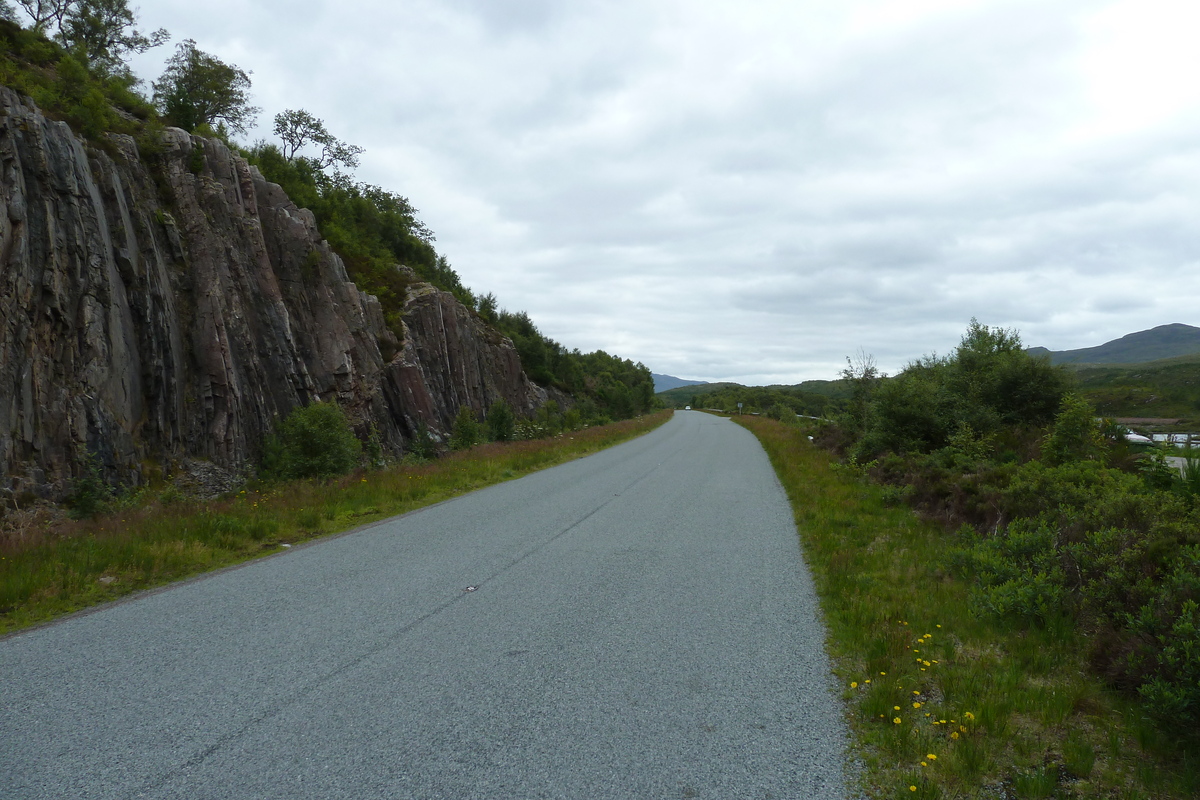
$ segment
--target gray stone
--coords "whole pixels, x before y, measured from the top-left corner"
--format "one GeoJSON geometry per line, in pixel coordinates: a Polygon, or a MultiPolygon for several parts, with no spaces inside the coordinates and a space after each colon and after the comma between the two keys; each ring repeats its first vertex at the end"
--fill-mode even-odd
{"type": "Polygon", "coordinates": [[[349,281],[343,262],[320,237],[313,216],[221,143],[168,128],[160,151],[143,157],[131,136],[111,136],[111,149],[86,146],[65,123],[49,120],[26,98],[0,86],[0,213],[0,482],[16,491],[35,488],[61,497],[89,452],[99,459],[109,480],[138,485],[149,468],[196,476],[186,465],[211,464],[217,475],[243,474],[260,456],[263,442],[275,422],[300,404],[334,399],[344,407],[364,439],[373,425],[387,451],[399,455],[422,421],[439,438],[448,432],[459,406],[466,404],[480,415],[501,397],[521,413],[532,413],[548,396],[523,375],[514,345],[450,295],[422,282],[410,270],[403,342],[386,327],[379,301],[349,281]],[[203,155],[201,171],[191,172],[196,149],[203,155]]]}

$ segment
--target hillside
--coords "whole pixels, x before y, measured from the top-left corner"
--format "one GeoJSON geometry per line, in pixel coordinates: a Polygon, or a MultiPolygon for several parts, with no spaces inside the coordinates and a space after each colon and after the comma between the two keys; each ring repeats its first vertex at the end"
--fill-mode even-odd
{"type": "Polygon", "coordinates": [[[1136,364],[1091,365],[1073,368],[1079,389],[1101,414],[1110,417],[1155,418],[1176,418],[1182,420],[1177,427],[1193,429],[1200,424],[1200,354],[1136,364]]]}
{"type": "Polygon", "coordinates": [[[651,373],[654,385],[654,389],[656,393],[661,393],[673,389],[683,387],[704,385],[708,382],[693,380],[683,379],[673,376],[655,373],[651,373]]]}
{"type": "Polygon", "coordinates": [[[75,479],[96,472],[106,483],[134,487],[182,473],[204,476],[205,485],[229,485],[256,469],[266,438],[292,410],[319,401],[337,401],[368,448],[398,458],[419,438],[446,439],[458,411],[465,406],[477,419],[502,402],[523,418],[574,409],[583,422],[629,417],[653,405],[652,381],[646,367],[602,352],[581,355],[542,335],[526,314],[498,310],[493,295],[479,296],[464,287],[405,197],[337,175],[326,175],[316,159],[286,158],[270,143],[242,152],[219,127],[188,126],[141,95],[131,74],[92,67],[87,57],[0,19],[0,148],[6,167],[0,175],[0,320],[0,502],[25,504],[35,497],[61,499],[75,479]]]}
{"type": "Polygon", "coordinates": [[[1200,353],[1200,328],[1178,323],[1173,323],[1130,334],[1094,347],[1062,351],[1052,351],[1042,347],[1028,348],[1031,354],[1049,356],[1053,364],[1134,364],[1200,353]]]}

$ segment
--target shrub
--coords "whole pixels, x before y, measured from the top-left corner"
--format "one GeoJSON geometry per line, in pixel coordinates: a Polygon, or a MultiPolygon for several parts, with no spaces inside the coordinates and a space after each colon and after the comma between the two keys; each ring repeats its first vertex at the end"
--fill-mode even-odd
{"type": "Polygon", "coordinates": [[[319,477],[324,478],[345,474],[356,467],[363,449],[341,408],[334,402],[318,402],[294,410],[278,425],[274,434],[268,439],[263,465],[266,475],[287,479],[319,477]]]}
{"type": "Polygon", "coordinates": [[[479,423],[470,407],[464,404],[458,410],[453,426],[449,443],[452,450],[460,450],[468,449],[482,442],[482,431],[479,423]]]}
{"type": "Polygon", "coordinates": [[[409,452],[418,458],[427,460],[436,458],[439,454],[438,445],[426,424],[423,420],[418,420],[416,432],[409,444],[409,452]]]}
{"type": "Polygon", "coordinates": [[[767,412],[767,416],[773,419],[783,422],[794,423],[797,419],[794,411],[789,407],[782,403],[777,403],[770,408],[767,412]]]}
{"type": "Polygon", "coordinates": [[[100,461],[95,454],[89,454],[83,463],[80,475],[71,482],[71,489],[66,501],[70,516],[74,519],[85,519],[107,510],[113,499],[113,491],[104,480],[100,461]]]}
{"type": "Polygon", "coordinates": [[[1053,466],[1073,461],[1101,459],[1107,446],[1100,425],[1096,419],[1095,410],[1080,396],[1072,393],[1064,396],[1053,426],[1047,437],[1043,450],[1043,459],[1053,466]]]}
{"type": "Polygon", "coordinates": [[[486,419],[490,439],[494,441],[509,441],[514,438],[516,421],[512,409],[504,399],[498,399],[488,411],[486,419]]]}

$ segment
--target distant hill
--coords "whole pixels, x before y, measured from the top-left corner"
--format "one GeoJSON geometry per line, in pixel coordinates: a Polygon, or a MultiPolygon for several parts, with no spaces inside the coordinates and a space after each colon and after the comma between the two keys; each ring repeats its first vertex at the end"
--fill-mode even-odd
{"type": "Polygon", "coordinates": [[[739,387],[739,384],[723,382],[705,383],[681,386],[660,392],[656,396],[668,407],[680,407],[691,403],[691,396],[712,393],[730,387],[739,387]]]}
{"type": "Polygon", "coordinates": [[[704,385],[708,382],[683,379],[668,375],[651,373],[656,393],[662,392],[682,387],[704,385]]]}
{"type": "Polygon", "coordinates": [[[1049,355],[1052,364],[1136,364],[1189,355],[1200,354],[1200,328],[1180,323],[1157,326],[1151,329],[1130,334],[1098,346],[1066,351],[1052,351],[1042,347],[1029,348],[1029,353],[1036,355],[1049,355]]]}
{"type": "Polygon", "coordinates": [[[1071,365],[1076,378],[1078,390],[1092,403],[1100,414],[1110,417],[1176,418],[1181,420],[1182,430],[1195,430],[1200,420],[1200,354],[1136,364],[1114,365],[1071,365]]]}

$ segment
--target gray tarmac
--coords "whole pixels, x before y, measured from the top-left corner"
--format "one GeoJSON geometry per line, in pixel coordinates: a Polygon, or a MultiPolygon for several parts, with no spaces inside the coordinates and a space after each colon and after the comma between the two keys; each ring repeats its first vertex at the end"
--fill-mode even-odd
{"type": "Polygon", "coordinates": [[[785,495],[755,438],[729,421],[698,412],[680,412],[659,430],[616,448],[357,531],[0,640],[0,800],[44,798],[454,798],[844,798],[846,734],[826,655],[817,605],[785,495]]]}

